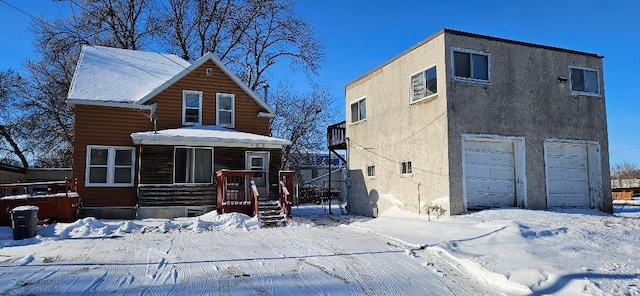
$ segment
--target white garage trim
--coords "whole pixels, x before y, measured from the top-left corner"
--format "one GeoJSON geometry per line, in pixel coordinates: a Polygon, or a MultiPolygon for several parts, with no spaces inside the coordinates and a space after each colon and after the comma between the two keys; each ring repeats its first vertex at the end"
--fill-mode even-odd
{"type": "Polygon", "coordinates": [[[466,166],[467,162],[467,141],[473,141],[494,142],[509,143],[513,144],[514,185],[516,201],[518,207],[524,208],[528,207],[526,187],[526,180],[525,137],[520,137],[506,136],[487,134],[462,134],[461,150],[462,156],[462,173],[463,189],[464,209],[466,212],[468,203],[467,196],[469,189],[467,182],[467,176],[471,173],[466,166]]]}
{"type": "MultiPolygon", "coordinates": [[[[602,178],[601,163],[600,146],[598,142],[594,141],[566,139],[548,138],[544,142],[545,179],[547,202],[547,208],[563,206],[584,206],[592,208],[598,207],[602,207],[602,178]],[[555,190],[557,184],[550,184],[554,177],[553,174],[559,173],[552,167],[554,162],[553,149],[558,147],[574,147],[576,148],[583,147],[586,152],[586,171],[587,179],[588,201],[581,201],[577,200],[575,205],[564,201],[552,200],[560,195],[555,192],[551,192],[552,189],[555,190]]],[[[577,188],[576,198],[578,198],[580,188],[577,188]]],[[[566,192],[568,197],[573,192],[566,192]]]]}

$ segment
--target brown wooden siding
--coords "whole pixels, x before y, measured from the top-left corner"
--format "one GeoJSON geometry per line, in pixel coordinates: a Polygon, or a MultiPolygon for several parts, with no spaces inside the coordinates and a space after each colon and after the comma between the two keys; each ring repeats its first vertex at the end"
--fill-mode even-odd
{"type": "Polygon", "coordinates": [[[157,103],[157,121],[159,129],[182,127],[182,116],[183,90],[203,91],[202,120],[203,125],[215,125],[216,121],[216,94],[220,93],[235,94],[235,130],[257,134],[265,135],[269,135],[268,119],[263,117],[257,117],[258,113],[264,111],[261,107],[230,78],[212,62],[208,61],[184,77],[149,101],[151,103],[157,103]],[[213,76],[205,76],[206,68],[213,68],[213,76]]]}
{"type": "Polygon", "coordinates": [[[159,185],[141,186],[139,189],[139,206],[143,207],[148,206],[216,206],[216,187],[212,184],[191,184],[187,185],[179,185],[163,186],[159,185]]]}
{"type": "MultiPolygon", "coordinates": [[[[73,175],[78,181],[78,191],[85,207],[124,207],[135,206],[137,201],[135,185],[131,187],[85,187],[85,174],[87,146],[92,145],[133,147],[130,133],[152,129],[153,125],[141,112],[148,114],[148,111],[137,111],[131,109],[95,106],[75,105],[75,118],[73,170],[73,175]]],[[[138,149],[135,157],[139,155],[138,149]]]]}

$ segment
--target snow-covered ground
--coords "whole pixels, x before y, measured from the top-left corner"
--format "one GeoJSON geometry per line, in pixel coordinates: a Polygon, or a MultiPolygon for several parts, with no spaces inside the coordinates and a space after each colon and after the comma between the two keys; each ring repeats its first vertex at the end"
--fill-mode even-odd
{"type": "Polygon", "coordinates": [[[72,223],[62,223],[41,227],[36,238],[13,241],[10,227],[0,227],[0,290],[9,295],[36,294],[83,294],[98,293],[172,295],[432,295],[544,295],[640,295],[640,210],[631,206],[615,206],[625,218],[587,210],[559,211],[536,211],[512,209],[491,210],[429,221],[423,217],[394,210],[387,211],[375,219],[345,215],[327,215],[321,206],[293,207],[295,217],[287,227],[260,228],[257,219],[240,214],[217,215],[209,213],[199,217],[170,220],[110,221],[88,218],[72,223]]]}

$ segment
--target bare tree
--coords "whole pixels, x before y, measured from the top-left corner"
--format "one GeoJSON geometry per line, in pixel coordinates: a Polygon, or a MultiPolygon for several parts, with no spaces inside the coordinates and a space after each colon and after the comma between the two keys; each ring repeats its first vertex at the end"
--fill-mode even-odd
{"type": "Polygon", "coordinates": [[[0,157],[3,162],[15,163],[15,156],[19,159],[23,168],[29,167],[29,163],[27,159],[25,145],[21,145],[23,137],[22,133],[20,112],[16,112],[15,104],[20,80],[20,76],[13,70],[0,71],[0,143],[3,143],[0,147],[0,157]]]}
{"type": "Polygon", "coordinates": [[[228,62],[227,57],[236,49],[249,25],[256,20],[260,12],[261,1],[215,0],[168,0],[167,7],[159,11],[152,19],[154,26],[157,30],[156,34],[170,50],[179,53],[185,60],[191,60],[199,57],[208,52],[213,52],[220,60],[228,62]]]}
{"type": "Polygon", "coordinates": [[[73,109],[64,103],[71,83],[81,44],[109,45],[122,48],[137,49],[150,34],[144,15],[150,8],[149,0],[106,0],[74,2],[80,8],[77,14],[48,22],[41,19],[32,21],[32,31],[35,37],[35,49],[37,57],[25,63],[28,75],[20,81],[19,92],[12,98],[11,103],[16,110],[20,110],[20,118],[12,118],[13,122],[19,124],[21,132],[15,123],[13,129],[2,133],[19,139],[16,144],[22,143],[33,154],[34,166],[70,166],[72,158],[73,136],[73,109]]]}
{"type": "Polygon", "coordinates": [[[237,60],[233,60],[232,64],[239,76],[253,91],[267,80],[266,74],[270,68],[284,59],[289,61],[292,67],[300,66],[305,70],[316,73],[320,66],[320,62],[323,58],[323,49],[316,37],[312,26],[294,12],[294,2],[287,0],[265,0],[262,5],[262,11],[258,19],[250,25],[242,41],[242,56],[237,60]]]}
{"type": "Polygon", "coordinates": [[[81,3],[71,0],[70,1],[80,7],[80,11],[78,15],[67,19],[67,23],[72,24],[73,30],[69,33],[74,33],[76,38],[83,38],[91,37],[86,42],[92,42],[92,44],[105,45],[121,48],[130,49],[137,49],[146,44],[155,29],[149,20],[147,15],[153,13],[153,0],[83,0],[81,3]]]}
{"type": "Polygon", "coordinates": [[[168,7],[154,17],[154,25],[160,38],[171,51],[177,52],[185,59],[193,59],[201,56],[208,52],[212,52],[229,67],[253,90],[266,81],[268,70],[282,61],[289,61],[292,66],[298,66],[315,74],[323,57],[322,48],[311,25],[294,12],[295,3],[288,0],[168,0],[168,7]]]}
{"type": "Polygon", "coordinates": [[[291,141],[291,145],[283,149],[283,155],[282,168],[297,170],[299,167],[309,155],[326,146],[326,127],[335,120],[335,111],[331,106],[332,100],[327,89],[316,87],[309,92],[299,95],[293,94],[290,89],[282,87],[270,97],[270,101],[274,107],[276,112],[276,116],[272,123],[272,136],[285,139],[291,141]]]}
{"type": "Polygon", "coordinates": [[[640,167],[633,163],[628,162],[624,162],[619,164],[613,165],[611,169],[611,178],[618,181],[626,179],[640,179],[640,167]]]}

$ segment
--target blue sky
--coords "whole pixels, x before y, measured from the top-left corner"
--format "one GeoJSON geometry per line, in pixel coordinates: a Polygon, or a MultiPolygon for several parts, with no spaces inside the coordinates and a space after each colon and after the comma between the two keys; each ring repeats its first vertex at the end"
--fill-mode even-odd
{"type": "MultiPolygon", "coordinates": [[[[318,76],[313,78],[318,83],[329,86],[336,101],[335,105],[341,112],[340,118],[344,117],[344,85],[354,79],[445,27],[487,35],[595,53],[604,55],[604,74],[611,164],[630,162],[640,165],[640,133],[634,123],[640,114],[640,93],[638,71],[635,67],[640,67],[640,0],[606,1],[582,0],[546,1],[500,1],[496,0],[472,1],[435,1],[415,0],[393,1],[357,0],[296,0],[298,13],[314,25],[325,48],[326,57],[318,76]]],[[[22,63],[33,51],[28,24],[28,17],[0,2],[0,69],[12,68],[20,69],[22,63]]],[[[69,2],[4,0],[34,15],[49,17],[64,15],[69,11],[69,2]]],[[[277,73],[279,78],[290,83],[296,83],[305,80],[289,71],[277,73]]]]}

